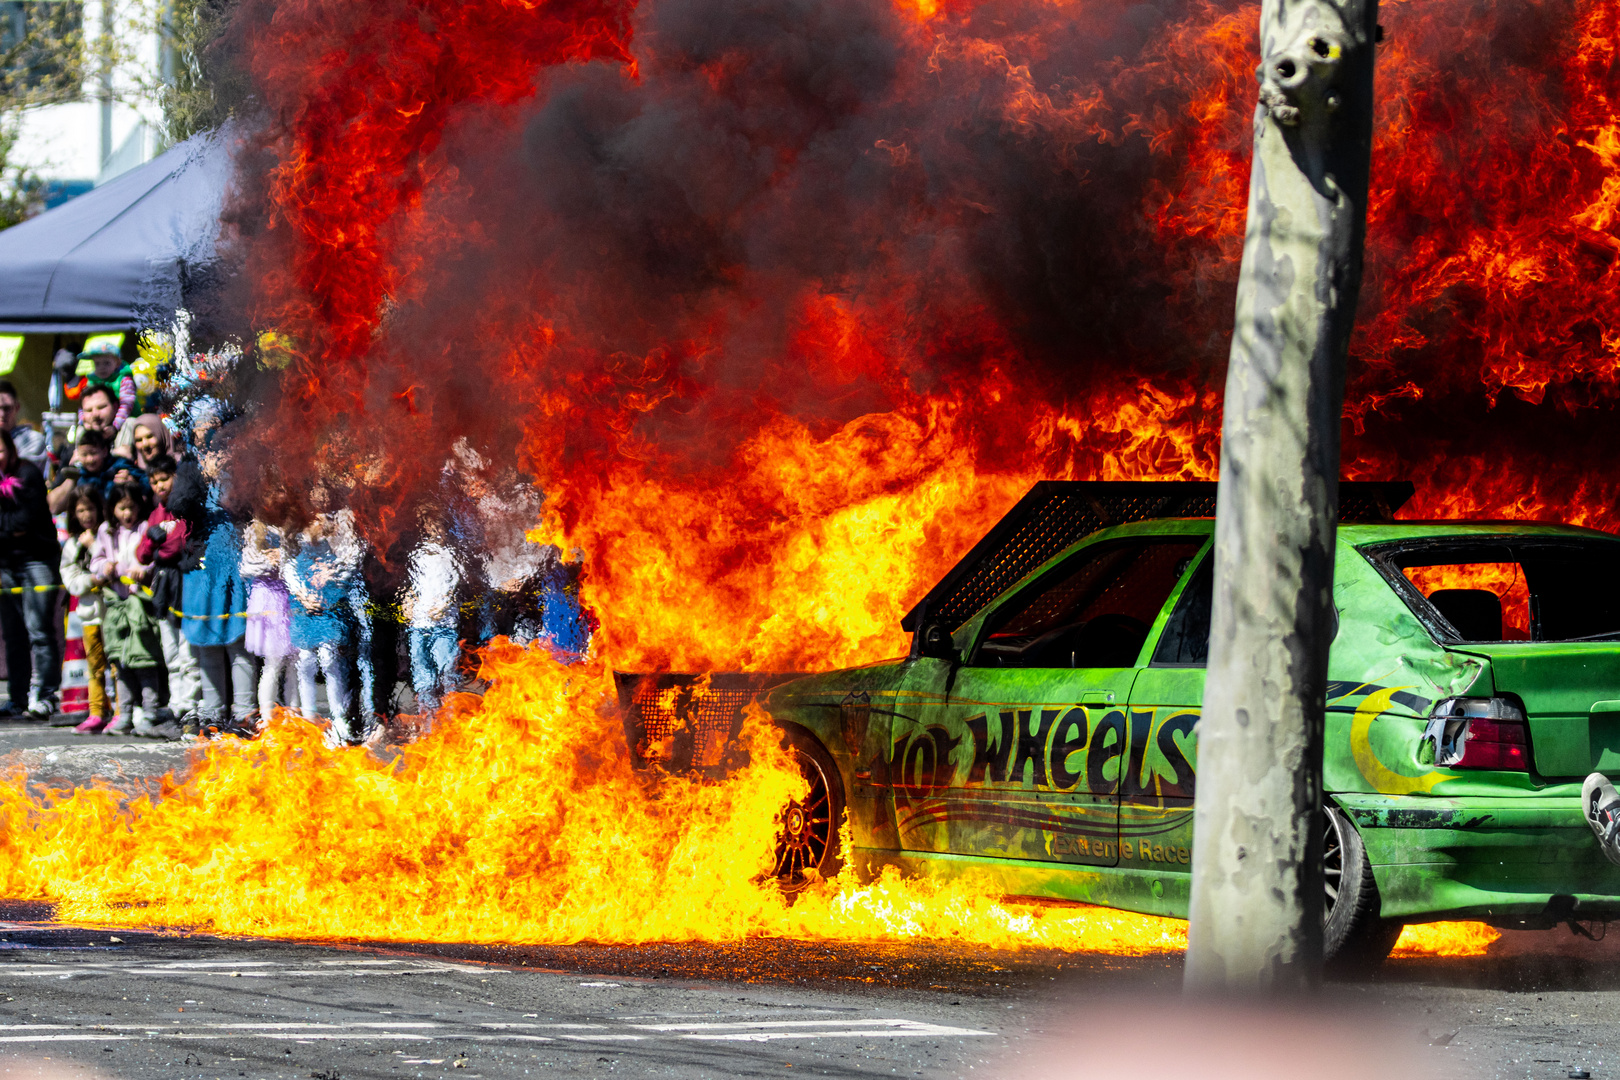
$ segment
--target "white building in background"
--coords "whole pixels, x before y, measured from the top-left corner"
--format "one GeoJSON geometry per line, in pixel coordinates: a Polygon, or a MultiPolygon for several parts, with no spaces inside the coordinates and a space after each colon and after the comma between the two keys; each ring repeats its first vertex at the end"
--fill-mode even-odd
{"type": "Polygon", "coordinates": [[[83,32],[83,87],[77,100],[28,107],[21,112],[14,160],[31,168],[47,185],[47,205],[55,205],[148,161],[162,151],[162,112],[157,95],[160,86],[173,77],[173,53],[160,31],[168,0],[0,0],[0,40],[13,41],[49,4],[55,16],[78,20],[83,32]],[[111,64],[100,62],[99,40],[110,40],[111,64]]]}

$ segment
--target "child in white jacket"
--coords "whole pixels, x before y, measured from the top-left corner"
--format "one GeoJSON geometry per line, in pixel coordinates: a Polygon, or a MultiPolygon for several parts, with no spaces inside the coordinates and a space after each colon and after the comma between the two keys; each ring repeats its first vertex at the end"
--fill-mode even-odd
{"type": "Polygon", "coordinates": [[[102,589],[109,581],[92,570],[92,563],[97,535],[105,521],[104,501],[96,487],[85,485],[75,489],[72,516],[79,531],[71,534],[63,545],[60,566],[62,581],[69,594],[77,598],[77,613],[83,628],[83,642],[88,671],[89,716],[73,730],[79,734],[98,734],[112,722],[113,717],[106,686],[107,662],[101,627],[104,610],[102,589]]]}

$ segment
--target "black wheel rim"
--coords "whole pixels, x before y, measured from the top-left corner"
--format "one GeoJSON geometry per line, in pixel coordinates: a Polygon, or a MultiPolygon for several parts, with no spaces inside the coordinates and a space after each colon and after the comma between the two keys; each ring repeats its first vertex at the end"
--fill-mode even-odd
{"type": "Polygon", "coordinates": [[[778,833],[775,876],[782,887],[790,892],[801,889],[819,876],[826,856],[833,843],[835,825],[832,819],[828,780],[819,763],[799,749],[793,748],[794,757],[810,788],[803,800],[790,801],[777,817],[778,833]]]}
{"type": "Polygon", "coordinates": [[[1338,816],[1324,809],[1324,885],[1325,889],[1324,920],[1329,917],[1339,898],[1344,869],[1344,839],[1341,832],[1343,825],[1338,816]]]}

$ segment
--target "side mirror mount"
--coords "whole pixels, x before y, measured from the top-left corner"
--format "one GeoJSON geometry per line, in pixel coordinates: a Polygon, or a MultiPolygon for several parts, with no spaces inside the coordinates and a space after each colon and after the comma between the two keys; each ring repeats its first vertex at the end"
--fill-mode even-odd
{"type": "Polygon", "coordinates": [[[914,634],[912,653],[913,658],[924,657],[944,660],[953,664],[960,662],[960,655],[950,634],[941,623],[926,620],[914,634]]]}

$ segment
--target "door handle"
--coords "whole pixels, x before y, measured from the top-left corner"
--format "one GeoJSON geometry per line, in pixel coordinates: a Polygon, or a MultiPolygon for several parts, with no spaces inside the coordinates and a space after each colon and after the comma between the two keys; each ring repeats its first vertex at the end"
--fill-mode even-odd
{"type": "Polygon", "coordinates": [[[1115,699],[1115,691],[1090,691],[1080,694],[1080,704],[1104,704],[1113,703],[1115,699]]]}

